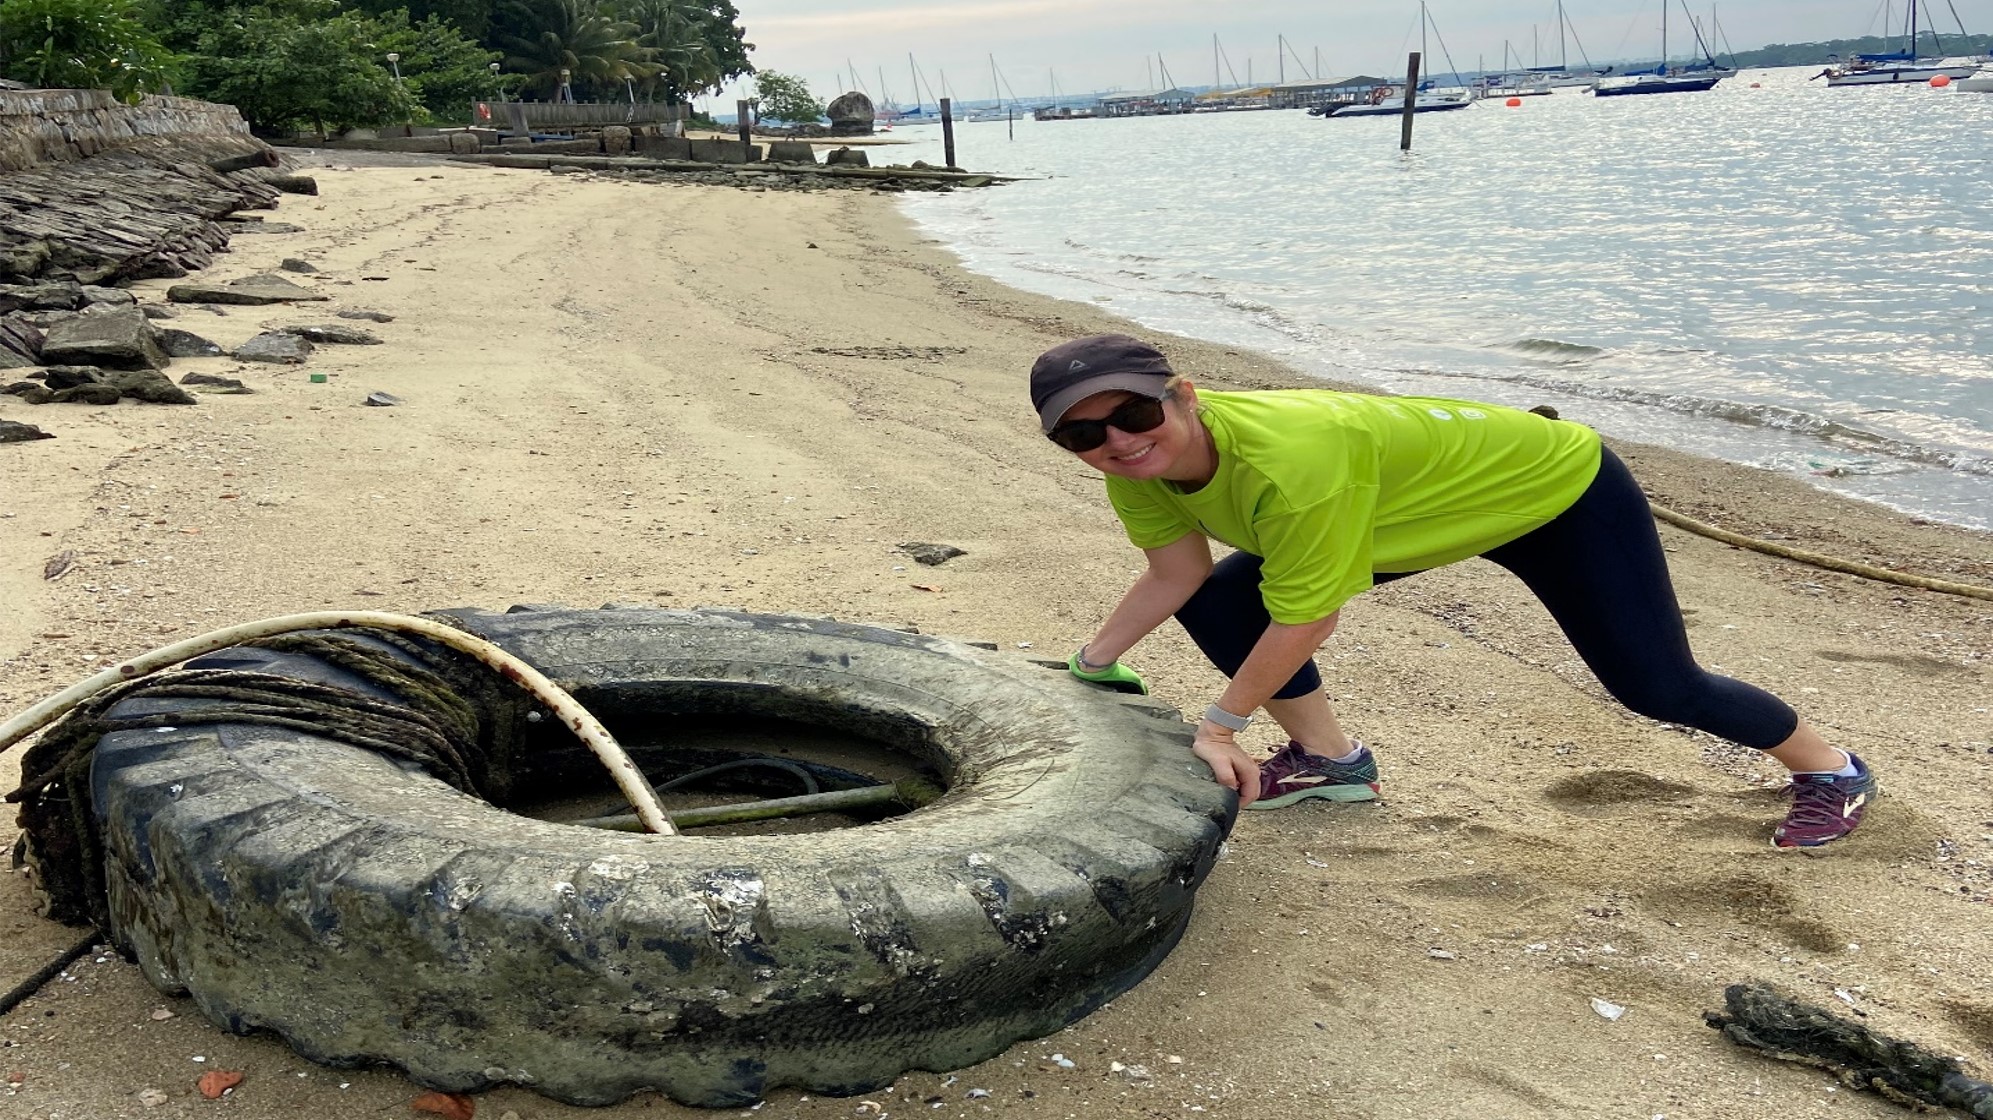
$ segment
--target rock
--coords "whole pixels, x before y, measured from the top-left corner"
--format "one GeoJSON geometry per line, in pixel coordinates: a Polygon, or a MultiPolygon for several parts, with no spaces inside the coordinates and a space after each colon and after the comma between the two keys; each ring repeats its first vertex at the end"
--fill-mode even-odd
{"type": "Polygon", "coordinates": [[[475,134],[464,132],[450,134],[449,139],[451,153],[460,155],[469,154],[476,154],[482,150],[482,142],[475,134]]]}
{"type": "Polygon", "coordinates": [[[183,386],[197,386],[204,393],[239,395],[250,395],[256,392],[238,379],[196,372],[185,375],[179,383],[183,386]]]}
{"type": "Polygon", "coordinates": [[[144,1107],[151,1108],[166,1104],[170,1098],[167,1093],[155,1087],[143,1089],[138,1093],[137,1098],[144,1107]]]}
{"type": "Polygon", "coordinates": [[[831,131],[834,135],[871,135],[874,130],[875,110],[871,99],[862,92],[852,91],[837,97],[826,107],[826,115],[830,121],[831,131]]]}
{"type": "Polygon", "coordinates": [[[303,227],[288,223],[276,222],[238,218],[221,220],[218,224],[230,235],[248,234],[284,234],[305,232],[303,227]]]}
{"type": "Polygon", "coordinates": [[[304,325],[278,328],[281,332],[299,337],[314,343],[345,345],[381,345],[383,340],[364,329],[334,325],[304,325]]]}
{"type": "Polygon", "coordinates": [[[81,285],[74,283],[52,282],[12,285],[0,285],[0,314],[24,310],[78,310],[85,304],[81,285]]]}
{"type": "Polygon", "coordinates": [[[134,305],[106,307],[59,322],[46,335],[41,350],[42,360],[47,363],[86,364],[122,369],[162,369],[170,360],[159,344],[156,330],[134,305]]]}
{"type": "Polygon", "coordinates": [[[133,293],[125,289],[91,285],[81,285],[78,290],[85,304],[135,305],[137,301],[133,293]]]}
{"type": "Polygon", "coordinates": [[[39,356],[44,337],[43,332],[21,316],[10,315],[0,319],[0,369],[11,369],[37,366],[41,364],[39,356]]]}
{"type": "Polygon", "coordinates": [[[124,395],[119,388],[113,385],[92,383],[79,385],[56,391],[51,398],[51,403],[81,403],[97,405],[115,405],[124,395]]]}
{"type": "Polygon", "coordinates": [[[317,183],[313,177],[305,175],[278,175],[266,177],[265,181],[271,186],[282,192],[303,195],[315,196],[319,193],[317,183]]]}
{"type": "Polygon", "coordinates": [[[173,285],[168,292],[167,300],[177,303],[209,303],[243,305],[259,305],[303,301],[323,301],[329,298],[272,273],[265,273],[235,279],[219,285],[199,283],[173,285]]]}
{"type": "Polygon", "coordinates": [[[623,155],[629,152],[631,145],[631,131],[627,126],[612,125],[602,128],[601,137],[604,155],[623,155]]]}
{"type": "Polygon", "coordinates": [[[836,165],[862,167],[869,167],[869,159],[865,151],[843,147],[826,153],[825,165],[836,165]]]}
{"type": "Polygon", "coordinates": [[[124,370],[109,372],[104,375],[105,382],[117,388],[123,396],[149,403],[172,404],[194,404],[199,402],[194,395],[174,384],[162,373],[156,370],[124,370]]]}
{"type": "Polygon", "coordinates": [[[806,141],[773,141],[768,146],[766,158],[769,162],[796,164],[817,164],[814,147],[806,141]]]}
{"type": "Polygon", "coordinates": [[[284,271],[303,274],[315,273],[319,271],[316,267],[307,261],[297,258],[285,258],[280,263],[279,268],[284,271]]]}
{"type": "Polygon", "coordinates": [[[169,328],[159,331],[159,338],[162,349],[172,358],[219,357],[226,352],[217,344],[189,331],[169,328]]]}
{"type": "Polygon", "coordinates": [[[33,425],[21,422],[0,420],[0,443],[26,442],[36,440],[55,438],[52,434],[48,433],[33,425]]]}
{"type": "Polygon", "coordinates": [[[371,310],[354,310],[350,309],[334,312],[339,317],[349,319],[371,321],[379,323],[386,323],[393,322],[395,318],[393,315],[371,310]]]}
{"type": "Polygon", "coordinates": [[[105,383],[100,370],[92,366],[57,366],[48,368],[42,372],[41,378],[51,390],[62,390],[79,386],[105,383]]]}
{"type": "Polygon", "coordinates": [[[919,563],[930,566],[938,566],[957,556],[966,555],[966,551],[952,545],[921,542],[905,542],[898,547],[910,555],[919,563]]]}
{"type": "Polygon", "coordinates": [[[401,398],[385,392],[373,392],[366,397],[364,403],[369,406],[380,407],[392,407],[402,403],[401,398]]]}
{"type": "Polygon", "coordinates": [[[146,304],[141,307],[141,311],[149,320],[163,320],[177,318],[177,312],[163,305],[146,304]]]}
{"type": "Polygon", "coordinates": [[[1,393],[19,396],[26,404],[37,405],[52,403],[55,394],[44,385],[30,381],[24,381],[11,384],[0,390],[1,393]]]}
{"type": "Polygon", "coordinates": [[[232,352],[231,356],[238,360],[285,364],[302,364],[315,349],[309,341],[292,334],[277,331],[262,333],[249,340],[232,352]]]}

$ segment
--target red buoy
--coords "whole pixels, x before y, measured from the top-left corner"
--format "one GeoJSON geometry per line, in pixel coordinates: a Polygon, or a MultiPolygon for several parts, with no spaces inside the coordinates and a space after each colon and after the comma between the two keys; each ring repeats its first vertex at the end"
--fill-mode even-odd
{"type": "Polygon", "coordinates": [[[1931,87],[1940,89],[1948,87],[1953,80],[1947,75],[1939,74],[1930,79],[1930,83],[1931,87]]]}
{"type": "Polygon", "coordinates": [[[1515,108],[1522,106],[1522,100],[1518,97],[1510,97],[1505,103],[1507,107],[1515,108]]]}

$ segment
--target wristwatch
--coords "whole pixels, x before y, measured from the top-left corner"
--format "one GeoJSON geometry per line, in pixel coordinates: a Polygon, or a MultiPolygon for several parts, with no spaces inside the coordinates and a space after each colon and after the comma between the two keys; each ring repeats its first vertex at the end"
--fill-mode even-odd
{"type": "Polygon", "coordinates": [[[1236,715],[1214,703],[1206,708],[1203,719],[1235,732],[1246,730],[1254,718],[1250,715],[1236,715]]]}

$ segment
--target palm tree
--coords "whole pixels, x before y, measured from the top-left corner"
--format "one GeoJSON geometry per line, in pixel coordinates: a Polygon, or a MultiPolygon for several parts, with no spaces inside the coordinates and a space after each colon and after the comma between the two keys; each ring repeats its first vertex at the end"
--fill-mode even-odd
{"type": "Polygon", "coordinates": [[[524,89],[553,96],[571,96],[570,87],[563,87],[563,79],[600,94],[631,80],[648,80],[658,71],[654,49],[641,43],[638,25],[618,18],[597,0],[513,0],[508,6],[509,23],[526,33],[502,36],[506,69],[525,75],[524,89]]]}
{"type": "Polygon", "coordinates": [[[653,60],[662,68],[646,84],[646,93],[653,96],[661,91],[667,104],[678,104],[706,90],[718,88],[726,80],[711,39],[715,17],[710,7],[693,0],[628,0],[623,9],[636,23],[640,32],[638,41],[653,50],[653,60]]]}

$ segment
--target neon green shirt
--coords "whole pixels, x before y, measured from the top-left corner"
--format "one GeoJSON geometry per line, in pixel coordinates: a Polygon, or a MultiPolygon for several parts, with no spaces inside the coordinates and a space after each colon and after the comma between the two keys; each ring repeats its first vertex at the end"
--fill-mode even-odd
{"type": "Polygon", "coordinates": [[[1421,571],[1477,555],[1529,532],[1567,509],[1588,488],[1600,465],[1600,439],[1591,428],[1494,405],[1435,398],[1386,397],[1318,390],[1199,392],[1200,416],[1217,444],[1218,466],[1211,482],[1191,493],[1168,481],[1107,477],[1108,497],[1135,546],[1158,549],[1194,531],[1263,558],[1262,598],[1274,621],[1295,624],[1323,619],[1373,583],[1373,573],[1421,571]]]}

